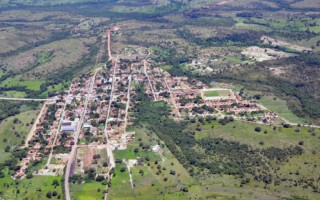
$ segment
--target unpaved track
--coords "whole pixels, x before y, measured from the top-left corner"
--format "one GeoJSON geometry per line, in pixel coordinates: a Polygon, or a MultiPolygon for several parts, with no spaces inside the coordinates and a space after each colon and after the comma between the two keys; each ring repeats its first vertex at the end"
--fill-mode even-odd
{"type": "Polygon", "coordinates": [[[50,164],[53,152],[53,149],[57,139],[58,135],[61,125],[62,122],[64,118],[64,115],[67,103],[71,90],[71,85],[70,85],[67,96],[65,100],[64,106],[62,111],[61,114],[58,126],[54,133],[55,135],[54,141],[53,141],[50,152],[46,165],[47,167],[50,164]]]}
{"type": "Polygon", "coordinates": [[[29,132],[25,142],[25,147],[26,147],[30,146],[28,144],[28,142],[31,140],[35,133],[37,125],[38,124],[43,113],[45,109],[48,102],[47,100],[43,105],[31,129],[29,132]]]}

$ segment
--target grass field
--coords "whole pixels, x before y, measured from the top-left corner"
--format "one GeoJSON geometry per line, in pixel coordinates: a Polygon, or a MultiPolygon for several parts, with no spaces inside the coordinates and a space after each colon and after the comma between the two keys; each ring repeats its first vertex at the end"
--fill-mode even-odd
{"type": "Polygon", "coordinates": [[[228,96],[230,95],[230,91],[226,89],[227,90],[209,90],[204,92],[206,97],[213,97],[224,96],[228,96]]]}
{"type": "Polygon", "coordinates": [[[96,200],[103,199],[104,193],[103,193],[106,188],[107,187],[103,185],[99,182],[94,182],[90,183],[76,184],[70,183],[71,195],[73,200],[96,200]]]}
{"type": "MultiPolygon", "coordinates": [[[[58,194],[55,196],[51,195],[51,199],[55,200],[58,199],[62,199],[61,177],[44,176],[35,176],[30,179],[23,179],[17,183],[6,173],[5,177],[0,179],[0,189],[3,193],[1,197],[5,199],[25,200],[26,199],[32,200],[33,199],[47,199],[46,195],[49,192],[53,193],[54,191],[58,194]],[[58,180],[59,186],[52,185],[54,180],[58,180]]],[[[7,171],[6,169],[3,171],[7,171]]]]}
{"type": "Polygon", "coordinates": [[[26,96],[27,94],[25,92],[12,90],[13,91],[5,91],[4,93],[6,97],[21,98],[27,97],[26,96]]]}
{"type": "MultiPolygon", "coordinates": [[[[268,109],[276,113],[280,116],[288,120],[293,123],[296,123],[307,124],[311,122],[311,120],[304,118],[299,117],[296,115],[291,111],[289,109],[285,100],[278,98],[271,94],[268,94],[264,95],[259,95],[262,97],[257,101],[260,103],[268,109]]],[[[255,91],[251,91],[245,90],[244,92],[244,96],[249,98],[255,96],[253,95],[262,94],[259,92],[255,91]]]]}
{"type": "Polygon", "coordinates": [[[165,146],[163,149],[164,151],[162,157],[151,151],[144,152],[139,147],[139,152],[136,156],[131,148],[138,148],[140,142],[152,146],[160,142],[158,137],[154,134],[148,135],[145,128],[137,127],[133,129],[131,127],[129,131],[136,130],[136,139],[130,143],[127,150],[118,151],[114,151],[116,159],[134,159],[137,157],[143,158],[144,166],[139,166],[131,167],[132,179],[133,179],[134,189],[131,188],[128,170],[124,172],[120,172],[121,167],[127,165],[124,163],[116,165],[116,175],[112,180],[109,197],[111,199],[133,199],[134,195],[136,199],[146,200],[153,199],[188,199],[189,194],[180,191],[183,186],[192,185],[197,182],[191,178],[188,173],[169,150],[165,146]],[[161,165],[161,173],[158,174],[158,165],[161,165]],[[171,170],[176,171],[175,175],[170,174],[171,170]],[[146,156],[148,156],[150,160],[149,161],[145,160],[146,156]],[[141,174],[141,170],[143,171],[143,175],[141,174]],[[158,163],[154,164],[156,160],[158,163]]]}
{"type": "Polygon", "coordinates": [[[8,146],[12,148],[13,147],[17,145],[21,145],[21,144],[24,140],[32,126],[31,121],[31,120],[36,118],[37,112],[38,111],[28,111],[8,118],[2,121],[0,125],[1,129],[0,130],[0,154],[1,154],[0,158],[0,162],[1,162],[9,158],[10,154],[10,153],[5,152],[5,148],[8,146]],[[22,122],[20,123],[14,123],[15,118],[22,122]]]}
{"type": "MultiPolygon", "coordinates": [[[[276,127],[275,129],[271,126],[238,121],[231,122],[223,126],[218,123],[217,121],[200,125],[202,131],[196,131],[195,135],[196,139],[217,138],[223,138],[230,141],[237,141],[242,144],[246,144],[258,149],[265,148],[274,147],[282,149],[293,145],[298,145],[299,141],[303,141],[303,145],[299,145],[305,150],[303,154],[299,156],[293,156],[288,159],[288,161],[280,165],[278,174],[276,175],[285,178],[290,178],[294,180],[298,180],[302,177],[311,179],[316,174],[320,174],[320,170],[317,166],[320,164],[320,160],[318,155],[320,151],[319,143],[320,141],[320,129],[315,129],[310,132],[308,127],[299,127],[301,128],[293,127],[292,128],[276,127]],[[261,132],[257,132],[254,130],[257,126],[261,128],[261,132]],[[259,144],[261,140],[265,143],[263,145],[259,144]],[[298,171],[299,176],[295,175],[298,171]],[[299,128],[299,132],[295,131],[299,128]]],[[[308,195],[310,199],[318,199],[319,195],[313,192],[311,188],[295,187],[287,187],[286,183],[281,183],[280,185],[276,186],[272,184],[268,187],[268,191],[276,195],[279,194],[283,195],[288,194],[302,196],[308,195]]],[[[197,125],[193,124],[187,128],[195,130],[197,125]]],[[[258,183],[250,183],[250,187],[254,188],[258,183]]]]}
{"type": "Polygon", "coordinates": [[[289,110],[288,106],[286,105],[286,101],[279,98],[275,98],[274,96],[262,96],[262,98],[257,101],[262,104],[267,108],[278,114],[291,122],[296,123],[300,123],[307,124],[311,121],[297,116],[289,110]]]}
{"type": "Polygon", "coordinates": [[[133,191],[131,187],[129,177],[129,173],[127,169],[123,172],[120,171],[121,167],[125,167],[126,165],[122,163],[123,164],[117,164],[115,170],[115,174],[112,179],[111,186],[109,190],[109,195],[108,195],[110,199],[134,199],[133,196],[133,191]]]}
{"type": "Polygon", "coordinates": [[[218,91],[206,91],[205,94],[206,97],[214,97],[219,96],[219,95],[218,91]]]}
{"type": "MultiPolygon", "coordinates": [[[[225,125],[221,125],[215,121],[201,126],[202,130],[201,131],[197,131],[195,135],[196,139],[199,139],[211,137],[222,137],[228,140],[235,141],[239,141],[242,143],[251,145],[258,148],[277,147],[281,148],[290,146],[291,145],[298,145],[298,142],[302,140],[304,141],[303,147],[306,149],[314,149],[320,152],[320,148],[318,144],[320,140],[317,136],[320,136],[320,132],[317,128],[314,131],[316,135],[312,136],[310,132],[308,132],[309,127],[303,127],[299,128],[300,132],[296,132],[296,127],[289,128],[279,127],[275,129],[271,126],[239,121],[235,121],[231,123],[225,125]],[[259,127],[261,128],[261,132],[256,132],[254,128],[259,127]],[[260,141],[264,141],[264,145],[262,147],[259,143],[260,141]],[[268,133],[264,133],[265,130],[268,133]],[[211,127],[214,126],[214,128],[211,127]]],[[[191,128],[195,129],[196,125],[192,123],[191,128]]]]}
{"type": "Polygon", "coordinates": [[[40,90],[40,86],[46,81],[26,81],[20,80],[17,78],[8,78],[0,84],[1,87],[6,87],[21,86],[25,86],[27,90],[28,89],[38,91],[40,90]]]}
{"type": "MultiPolygon", "coordinates": [[[[128,170],[124,172],[120,172],[120,168],[127,165],[125,163],[117,164],[116,171],[116,175],[112,181],[109,196],[110,199],[139,199],[143,200],[154,199],[171,199],[175,200],[186,199],[217,199],[226,200],[237,199],[241,200],[252,199],[261,199],[265,200],[278,199],[280,194],[285,195],[294,194],[300,196],[307,195],[312,199],[317,199],[317,193],[312,193],[310,189],[294,188],[288,188],[284,185],[276,186],[270,185],[263,189],[264,184],[253,180],[246,186],[240,187],[240,180],[228,175],[211,175],[190,177],[188,173],[168,149],[164,147],[164,152],[157,164],[152,161],[143,160],[144,165],[130,168],[133,180],[134,188],[131,188],[128,170]],[[189,192],[182,192],[181,188],[187,188],[189,192]],[[176,171],[175,175],[170,174],[171,170],[176,171]],[[160,165],[161,173],[159,173],[158,165],[160,165]]],[[[256,148],[262,148],[273,147],[283,148],[293,145],[297,145],[298,141],[304,140],[303,148],[307,151],[301,156],[294,156],[287,161],[281,168],[282,176],[293,176],[288,173],[298,171],[305,177],[312,177],[313,172],[318,174],[320,169],[314,168],[314,164],[320,164],[320,159],[315,155],[311,154],[312,149],[319,152],[320,147],[318,147],[320,131],[315,129],[316,136],[312,136],[307,127],[301,128],[300,132],[296,132],[294,128],[278,128],[274,131],[272,127],[239,121],[235,121],[223,126],[216,122],[207,123],[204,125],[200,125],[203,131],[195,131],[195,137],[198,139],[212,137],[222,137],[225,139],[251,145],[256,148]],[[253,130],[259,125],[263,130],[259,133],[253,130]],[[263,146],[259,145],[259,141],[265,141],[263,146]],[[266,129],[267,134],[263,133],[266,129]]],[[[159,142],[157,136],[153,134],[146,134],[146,129],[141,128],[131,129],[136,131],[136,140],[131,145],[138,143],[140,137],[142,142],[150,142],[147,144],[155,144],[159,142]]],[[[123,151],[115,151],[116,158],[127,159],[133,159],[135,154],[129,150],[123,151]]],[[[196,128],[198,124],[193,124],[187,129],[192,130],[196,128]]]]}

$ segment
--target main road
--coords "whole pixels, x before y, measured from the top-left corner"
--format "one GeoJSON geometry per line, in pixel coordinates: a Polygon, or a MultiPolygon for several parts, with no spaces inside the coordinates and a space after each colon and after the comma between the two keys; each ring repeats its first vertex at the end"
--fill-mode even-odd
{"type": "Polygon", "coordinates": [[[31,98],[16,98],[4,97],[0,97],[0,100],[6,100],[21,101],[41,101],[54,100],[54,98],[50,99],[41,99],[33,98],[35,99],[31,98]]]}
{"type": "Polygon", "coordinates": [[[91,94],[94,84],[96,75],[97,73],[101,68],[100,68],[98,69],[97,69],[92,78],[89,89],[86,95],[84,106],[84,108],[81,114],[80,119],[77,125],[76,131],[74,133],[74,144],[72,147],[72,149],[69,157],[65,174],[65,180],[64,185],[65,183],[65,188],[66,200],[71,200],[69,185],[69,178],[71,170],[71,166],[73,162],[73,159],[75,155],[77,147],[78,140],[81,130],[82,125],[85,117],[88,104],[91,94]]]}

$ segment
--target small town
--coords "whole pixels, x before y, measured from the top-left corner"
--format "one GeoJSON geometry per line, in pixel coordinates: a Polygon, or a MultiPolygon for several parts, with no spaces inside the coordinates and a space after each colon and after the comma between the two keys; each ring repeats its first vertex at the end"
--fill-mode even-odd
{"type": "Polygon", "coordinates": [[[0,200],[219,200],[320,200],[320,0],[100,0],[0,0],[0,200]]]}
{"type": "Polygon", "coordinates": [[[143,87],[150,98],[156,101],[165,101],[172,109],[172,117],[177,121],[199,117],[232,117],[236,119],[247,121],[253,121],[257,123],[273,124],[279,115],[269,111],[263,106],[255,101],[242,98],[240,94],[228,88],[211,88],[200,81],[190,80],[186,77],[173,77],[161,68],[150,64],[148,59],[140,58],[130,55],[132,59],[118,59],[114,62],[110,61],[93,72],[74,79],[69,90],[62,95],[56,96],[45,103],[39,117],[32,132],[32,137],[26,141],[25,147],[29,147],[28,156],[21,161],[20,168],[15,174],[15,178],[23,178],[30,163],[36,161],[40,162],[45,154],[49,154],[43,169],[36,171],[36,175],[54,175],[63,174],[64,167],[70,162],[71,176],[77,173],[82,173],[87,169],[94,166],[100,173],[96,175],[108,178],[108,171],[115,166],[115,161],[112,155],[112,150],[125,150],[129,141],[134,139],[136,133],[127,131],[127,127],[132,124],[133,118],[130,114],[133,110],[137,86],[143,87]],[[72,148],[76,148],[73,156],[72,148]]]}

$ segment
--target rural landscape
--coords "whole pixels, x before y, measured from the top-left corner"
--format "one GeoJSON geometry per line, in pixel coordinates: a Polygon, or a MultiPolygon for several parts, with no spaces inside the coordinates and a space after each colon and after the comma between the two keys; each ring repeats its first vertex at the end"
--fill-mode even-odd
{"type": "Polygon", "coordinates": [[[59,199],[72,200],[208,200],[316,200],[320,198],[320,2],[316,0],[147,0],[140,1],[98,0],[2,0],[0,7],[0,199],[33,200],[59,199]]]}

